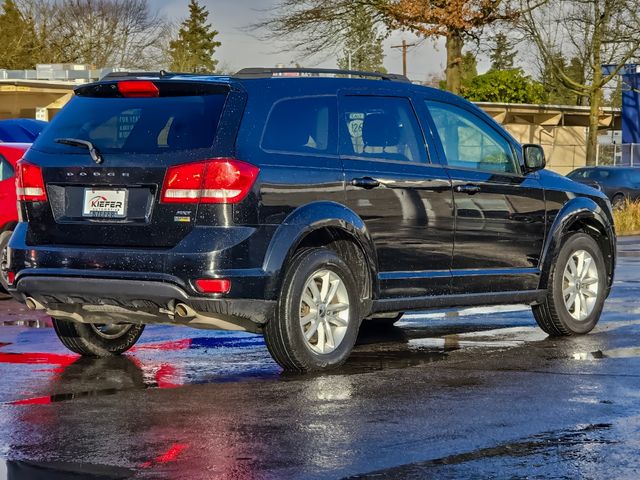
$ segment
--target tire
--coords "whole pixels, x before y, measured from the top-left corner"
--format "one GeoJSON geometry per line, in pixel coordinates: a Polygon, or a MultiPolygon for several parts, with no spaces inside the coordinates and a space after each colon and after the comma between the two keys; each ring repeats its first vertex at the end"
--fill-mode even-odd
{"type": "MultiPolygon", "coordinates": [[[[5,231],[0,234],[0,265],[6,261],[6,249],[10,238],[13,232],[11,231],[5,231]]],[[[0,300],[12,298],[10,294],[7,291],[8,286],[2,274],[0,274],[0,300]]]]}
{"type": "Polygon", "coordinates": [[[622,194],[617,194],[612,197],[611,203],[613,209],[618,209],[623,207],[625,203],[626,199],[626,197],[622,194]]]}
{"type": "Polygon", "coordinates": [[[541,304],[532,307],[534,316],[541,329],[551,336],[567,336],[577,334],[586,334],[594,328],[600,317],[605,300],[607,276],[603,255],[596,241],[589,235],[582,233],[575,233],[566,237],[552,265],[549,275],[548,288],[546,298],[541,304]],[[571,271],[567,270],[570,260],[581,277],[584,273],[582,280],[569,282],[565,279],[565,271],[567,276],[573,278],[571,271]],[[575,295],[575,285],[580,291],[585,292],[584,295],[575,295]],[[580,271],[580,256],[583,258],[582,271],[580,271]],[[591,261],[587,262],[587,256],[591,256],[591,261]],[[571,298],[577,299],[571,305],[571,298]],[[592,283],[597,276],[597,284],[592,283]],[[569,294],[563,295],[563,289],[569,294]],[[589,264],[589,268],[583,267],[589,264]],[[581,254],[586,251],[586,255],[581,254]]]}
{"type": "Polygon", "coordinates": [[[350,268],[334,251],[324,248],[303,249],[295,255],[286,271],[274,318],[266,324],[264,334],[268,349],[275,361],[287,371],[303,372],[324,370],[337,367],[344,363],[348,357],[356,340],[361,320],[358,290],[354,276],[350,268]],[[322,288],[325,281],[332,286],[327,291],[322,288]],[[327,328],[331,330],[331,335],[334,341],[330,343],[327,328]],[[341,305],[341,310],[337,311],[331,305],[341,305]],[[326,299],[336,287],[333,297],[326,299]],[[315,295],[312,287],[315,283],[315,295]],[[340,281],[337,288],[336,279],[340,281]],[[302,318],[308,319],[304,324],[302,318]],[[311,333],[310,339],[305,337],[311,333]]]}
{"type": "Polygon", "coordinates": [[[89,357],[105,357],[122,354],[135,345],[146,326],[137,324],[115,325],[108,324],[100,326],[91,324],[84,324],[66,320],[52,319],[54,329],[63,345],[74,353],[89,357]]]}

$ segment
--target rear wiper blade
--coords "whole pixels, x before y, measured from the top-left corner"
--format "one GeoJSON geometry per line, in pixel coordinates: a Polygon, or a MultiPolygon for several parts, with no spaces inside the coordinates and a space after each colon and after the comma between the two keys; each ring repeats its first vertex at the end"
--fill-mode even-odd
{"type": "Polygon", "coordinates": [[[57,143],[65,145],[84,148],[88,149],[89,153],[91,157],[95,163],[100,164],[103,162],[103,158],[101,154],[97,148],[89,141],[71,138],[59,138],[54,140],[56,144],[57,143]]]}

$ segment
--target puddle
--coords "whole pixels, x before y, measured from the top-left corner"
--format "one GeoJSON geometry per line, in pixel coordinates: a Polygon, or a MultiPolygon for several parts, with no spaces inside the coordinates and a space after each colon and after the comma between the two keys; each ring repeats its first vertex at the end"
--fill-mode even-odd
{"type": "Polygon", "coordinates": [[[15,326],[40,329],[38,328],[51,328],[51,322],[46,320],[26,319],[11,319],[7,320],[5,319],[0,321],[0,327],[15,326]]]}
{"type": "MultiPolygon", "coordinates": [[[[303,380],[310,377],[284,373],[268,356],[262,337],[255,335],[227,335],[207,336],[160,342],[141,343],[133,348],[130,354],[118,357],[93,359],[67,354],[28,352],[22,353],[0,352],[0,363],[30,365],[48,374],[43,381],[30,386],[24,397],[7,403],[14,406],[43,405],[95,397],[115,395],[121,392],[134,390],[179,388],[188,385],[252,381],[303,380]]],[[[348,375],[414,367],[448,359],[453,352],[477,349],[488,351],[509,349],[545,339],[546,335],[535,327],[513,327],[471,331],[451,334],[448,327],[403,328],[393,327],[367,327],[362,330],[352,354],[344,366],[334,371],[313,375],[313,377],[348,375]]]]}
{"type": "Polygon", "coordinates": [[[15,480],[79,480],[83,479],[90,480],[116,480],[132,478],[135,472],[129,469],[117,467],[76,463],[48,462],[36,462],[20,460],[10,460],[4,461],[0,460],[0,479],[15,480]]]}
{"type": "Polygon", "coordinates": [[[572,358],[576,360],[593,360],[609,358],[636,358],[640,357],[640,347],[630,347],[626,348],[622,348],[607,350],[598,350],[591,352],[577,352],[572,355],[572,358]]]}
{"type": "Polygon", "coordinates": [[[481,449],[394,467],[387,469],[349,477],[345,480],[363,479],[392,480],[401,478],[585,478],[584,472],[579,469],[581,465],[590,466],[596,453],[609,445],[615,445],[618,439],[613,439],[612,424],[599,424],[579,425],[570,430],[546,432],[519,440],[481,449]],[[568,466],[567,475],[557,474],[568,466]]]}
{"type": "Polygon", "coordinates": [[[54,392],[42,396],[36,395],[4,403],[12,406],[43,405],[80,399],[115,395],[125,391],[152,389],[170,389],[192,384],[211,383],[222,383],[245,380],[272,379],[279,378],[279,371],[266,372],[254,369],[245,369],[239,374],[212,374],[205,377],[186,375],[177,367],[168,363],[143,365],[138,358],[126,355],[117,357],[95,358],[71,357],[71,361],[65,356],[60,355],[61,359],[52,359],[43,354],[4,354],[20,363],[39,364],[44,361],[60,367],[50,371],[54,374],[46,388],[54,392]],[[20,355],[27,355],[26,359],[20,355]]]}

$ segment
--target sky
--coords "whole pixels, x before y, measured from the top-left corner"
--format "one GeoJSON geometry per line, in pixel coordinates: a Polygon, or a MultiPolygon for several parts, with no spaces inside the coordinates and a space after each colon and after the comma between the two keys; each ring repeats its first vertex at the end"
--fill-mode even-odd
{"type": "MultiPolygon", "coordinates": [[[[227,70],[237,70],[244,67],[272,67],[279,63],[289,65],[300,58],[294,53],[281,51],[283,45],[276,42],[265,42],[246,30],[248,26],[264,18],[276,0],[200,0],[210,11],[209,19],[215,29],[219,31],[218,40],[223,43],[216,53],[216,57],[227,70]]],[[[413,80],[425,81],[429,75],[442,75],[445,67],[445,55],[444,42],[427,40],[408,50],[408,76],[413,80]]],[[[385,42],[385,66],[389,72],[402,73],[402,61],[401,48],[391,49],[391,45],[399,45],[404,38],[411,44],[417,39],[411,33],[394,32],[385,42]]],[[[164,16],[177,23],[188,15],[188,0],[154,0],[150,3],[157,7],[164,16]]],[[[299,60],[302,66],[315,67],[336,68],[336,57],[332,56],[324,62],[299,60]]]]}

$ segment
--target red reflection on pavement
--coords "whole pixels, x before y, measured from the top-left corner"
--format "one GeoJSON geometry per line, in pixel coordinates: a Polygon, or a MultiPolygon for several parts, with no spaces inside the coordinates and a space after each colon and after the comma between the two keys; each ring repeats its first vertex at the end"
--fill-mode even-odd
{"type": "Polygon", "coordinates": [[[193,340],[189,338],[190,339],[186,339],[170,342],[165,342],[155,343],[141,344],[133,347],[130,351],[147,350],[153,350],[168,351],[189,349],[193,340]]]}
{"type": "Polygon", "coordinates": [[[148,461],[141,464],[140,467],[145,469],[157,464],[164,464],[175,461],[182,451],[186,449],[189,446],[186,444],[180,444],[178,443],[173,445],[165,452],[158,456],[154,459],[148,461]]]}
{"type": "Polygon", "coordinates": [[[40,405],[49,404],[53,402],[51,396],[44,396],[42,397],[38,397],[20,400],[9,402],[10,405],[40,405]]]}
{"type": "Polygon", "coordinates": [[[184,384],[176,382],[179,377],[179,373],[177,369],[173,366],[168,364],[162,364],[156,373],[155,376],[157,387],[161,389],[174,388],[180,387],[184,384]]]}
{"type": "Polygon", "coordinates": [[[67,366],[75,362],[80,357],[76,355],[68,355],[45,353],[0,353],[0,363],[21,364],[28,364],[32,365],[45,364],[67,366]]]}

